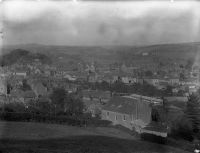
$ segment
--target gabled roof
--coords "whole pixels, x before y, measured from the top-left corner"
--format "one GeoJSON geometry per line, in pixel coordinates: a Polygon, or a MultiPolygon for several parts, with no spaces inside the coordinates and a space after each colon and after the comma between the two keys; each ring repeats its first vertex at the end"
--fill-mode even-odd
{"type": "Polygon", "coordinates": [[[138,100],[125,97],[115,96],[116,97],[112,97],[108,103],[101,109],[105,110],[115,112],[126,114],[132,114],[137,112],[135,112],[136,110],[136,105],[138,101],[138,100]]]}

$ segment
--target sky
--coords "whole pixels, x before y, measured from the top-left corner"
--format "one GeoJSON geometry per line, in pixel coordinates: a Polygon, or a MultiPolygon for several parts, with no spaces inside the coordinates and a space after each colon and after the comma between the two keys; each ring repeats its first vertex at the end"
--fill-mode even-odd
{"type": "Polygon", "coordinates": [[[34,43],[52,45],[91,46],[112,45],[146,45],[170,43],[191,42],[200,42],[200,2],[194,1],[178,1],[174,0],[164,1],[115,1],[113,0],[108,2],[104,1],[81,1],[74,0],[65,2],[63,1],[58,2],[54,1],[4,1],[0,6],[2,20],[0,25],[0,29],[3,29],[3,44],[23,44],[34,43]]]}

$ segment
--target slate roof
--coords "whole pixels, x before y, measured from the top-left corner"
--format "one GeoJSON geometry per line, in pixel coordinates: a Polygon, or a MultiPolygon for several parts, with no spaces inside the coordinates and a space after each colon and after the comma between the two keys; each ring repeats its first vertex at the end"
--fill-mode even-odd
{"type": "Polygon", "coordinates": [[[101,109],[106,110],[108,110],[109,111],[121,113],[126,114],[132,114],[134,113],[135,115],[136,111],[136,105],[138,101],[138,100],[125,97],[115,96],[116,97],[112,97],[108,103],[101,109]]]}
{"type": "Polygon", "coordinates": [[[83,90],[82,93],[83,97],[89,97],[98,98],[102,98],[109,99],[110,97],[110,92],[108,91],[92,90],[83,90]]]}
{"type": "Polygon", "coordinates": [[[177,102],[175,101],[183,102],[187,102],[188,101],[188,97],[180,97],[175,96],[171,97],[164,97],[164,99],[165,99],[169,102],[177,102]]]}

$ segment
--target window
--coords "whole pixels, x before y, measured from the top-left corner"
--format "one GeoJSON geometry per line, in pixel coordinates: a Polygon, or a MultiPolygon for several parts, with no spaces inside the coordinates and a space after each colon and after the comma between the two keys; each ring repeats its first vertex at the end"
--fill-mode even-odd
{"type": "Polygon", "coordinates": [[[117,120],[117,114],[115,117],[115,120],[117,120]]]}
{"type": "Polygon", "coordinates": [[[126,121],[126,115],[124,115],[123,118],[124,121],[126,121]]]}
{"type": "Polygon", "coordinates": [[[107,116],[109,116],[109,112],[107,112],[107,116]]]}

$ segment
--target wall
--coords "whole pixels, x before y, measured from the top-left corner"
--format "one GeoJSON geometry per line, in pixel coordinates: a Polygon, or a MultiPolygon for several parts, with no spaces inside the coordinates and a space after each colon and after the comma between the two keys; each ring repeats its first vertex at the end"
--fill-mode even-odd
{"type": "Polygon", "coordinates": [[[142,115],[144,114],[139,113],[138,119],[137,120],[135,114],[124,114],[110,111],[102,110],[102,118],[103,120],[107,120],[112,121],[114,125],[120,124],[121,125],[125,127],[130,129],[131,131],[133,128],[134,127],[138,133],[140,129],[139,127],[142,127],[150,123],[151,119],[151,115],[152,114],[148,115],[149,113],[147,110],[147,114],[142,115]],[[108,117],[107,112],[109,112],[109,116],[108,117]],[[124,115],[126,118],[126,120],[124,120],[124,115]],[[116,121],[116,117],[117,115],[117,119],[116,121]]]}
{"type": "Polygon", "coordinates": [[[132,118],[131,115],[118,113],[109,111],[102,110],[102,119],[112,121],[114,125],[118,125],[118,124],[123,126],[132,130],[133,124],[132,126],[131,120],[132,122],[132,118]],[[107,116],[107,112],[109,112],[109,116],[107,116]],[[124,115],[126,118],[126,120],[124,120],[124,115]],[[116,117],[117,115],[117,119],[116,121],[116,117]]]}

